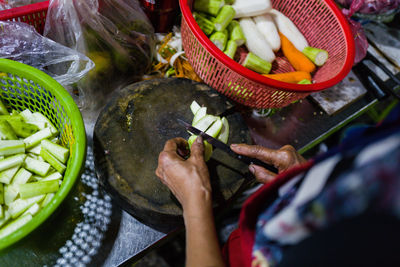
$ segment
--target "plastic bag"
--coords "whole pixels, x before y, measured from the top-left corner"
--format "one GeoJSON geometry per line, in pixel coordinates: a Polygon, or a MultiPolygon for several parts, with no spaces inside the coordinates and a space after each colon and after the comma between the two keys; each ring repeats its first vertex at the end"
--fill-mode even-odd
{"type": "Polygon", "coordinates": [[[337,0],[337,2],[346,8],[350,8],[350,12],[352,13],[357,12],[364,14],[383,14],[398,9],[400,5],[400,0],[337,0]]]}
{"type": "Polygon", "coordinates": [[[44,37],[37,32],[34,27],[25,23],[15,22],[0,21],[0,57],[15,60],[32,66],[43,71],[51,76],[66,88],[69,89],[70,94],[73,95],[71,84],[72,85],[80,80],[94,67],[94,63],[86,56],[74,50],[64,46],[44,37]]]}
{"type": "Polygon", "coordinates": [[[44,35],[58,42],[85,54],[94,61],[95,67],[84,80],[78,84],[79,91],[83,93],[84,101],[81,108],[86,123],[87,119],[93,120],[97,112],[105,103],[111,93],[115,90],[133,82],[140,80],[144,73],[150,68],[155,47],[154,29],[136,0],[50,0],[44,32],[44,35]],[[95,113],[85,119],[90,111],[95,113]]]}
{"type": "Polygon", "coordinates": [[[27,5],[36,3],[46,1],[44,0],[0,0],[0,11],[3,10],[5,10],[13,8],[27,5]]]}

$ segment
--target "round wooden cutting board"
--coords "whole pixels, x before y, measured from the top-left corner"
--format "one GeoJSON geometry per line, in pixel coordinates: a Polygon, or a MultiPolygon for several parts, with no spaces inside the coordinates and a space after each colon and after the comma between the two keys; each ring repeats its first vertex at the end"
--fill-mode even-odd
{"type": "MultiPolygon", "coordinates": [[[[193,116],[190,110],[190,105],[194,99],[201,105],[207,107],[207,114],[220,115],[232,106],[225,98],[206,85],[185,79],[167,78],[146,81],[133,84],[115,93],[98,117],[94,131],[94,151],[96,172],[100,183],[120,206],[140,221],[160,231],[169,231],[182,224],[182,209],[167,187],[163,185],[155,174],[158,162],[158,156],[167,140],[176,137],[182,137],[186,139],[190,136],[184,128],[177,123],[178,118],[191,123],[193,116]]],[[[208,164],[213,190],[213,199],[216,206],[231,198],[238,190],[245,180],[243,173],[247,173],[247,166],[231,157],[225,153],[216,149],[208,164]]],[[[230,126],[230,134],[228,143],[250,143],[250,137],[248,129],[239,113],[234,112],[226,116],[230,126]]]]}

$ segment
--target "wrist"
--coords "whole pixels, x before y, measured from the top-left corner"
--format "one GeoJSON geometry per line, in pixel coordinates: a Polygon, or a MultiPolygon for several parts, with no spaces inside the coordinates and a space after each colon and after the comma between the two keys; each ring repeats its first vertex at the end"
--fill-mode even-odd
{"type": "Polygon", "coordinates": [[[185,220],[191,218],[201,218],[206,215],[212,213],[212,201],[211,192],[204,192],[204,193],[198,196],[194,196],[190,198],[187,202],[182,205],[183,209],[183,215],[185,219],[185,220]]]}

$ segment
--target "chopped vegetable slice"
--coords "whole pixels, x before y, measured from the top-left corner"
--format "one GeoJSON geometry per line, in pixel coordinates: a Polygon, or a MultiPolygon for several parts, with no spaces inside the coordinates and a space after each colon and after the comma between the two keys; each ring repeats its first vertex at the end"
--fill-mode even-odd
{"type": "Polygon", "coordinates": [[[25,161],[25,165],[26,169],[34,173],[39,175],[44,176],[47,174],[50,169],[50,164],[46,163],[46,162],[29,157],[26,157],[25,161]]]}
{"type": "Polygon", "coordinates": [[[0,139],[3,140],[14,140],[18,139],[13,129],[9,123],[5,120],[1,121],[0,122],[0,139]]]}
{"type": "Polygon", "coordinates": [[[69,150],[64,147],[54,143],[48,140],[42,140],[41,143],[42,148],[45,149],[50,152],[51,156],[52,155],[58,160],[63,163],[66,163],[69,155],[69,150]]]}
{"type": "Polygon", "coordinates": [[[264,15],[257,16],[253,18],[254,21],[257,27],[257,28],[269,44],[273,51],[276,52],[280,49],[281,43],[279,34],[274,22],[274,21],[270,14],[262,14],[264,15]]]}
{"type": "Polygon", "coordinates": [[[32,219],[32,215],[31,214],[27,214],[23,216],[22,216],[10,223],[0,230],[0,239],[12,233],[20,228],[30,221],[32,219]]]}
{"type": "Polygon", "coordinates": [[[22,153],[25,153],[25,143],[21,140],[1,140],[0,143],[0,154],[1,156],[5,156],[22,153]]]}
{"type": "Polygon", "coordinates": [[[234,20],[232,21],[231,21],[227,28],[229,33],[229,37],[228,39],[236,42],[237,46],[240,46],[244,44],[246,40],[245,36],[240,25],[238,21],[234,20]]]}
{"type": "Polygon", "coordinates": [[[222,31],[224,32],[217,31],[219,32],[215,32],[209,37],[210,41],[212,42],[222,51],[224,50],[227,42],[228,37],[228,33],[227,30],[222,31]]]}
{"type": "Polygon", "coordinates": [[[17,154],[0,160],[0,171],[1,171],[14,167],[23,163],[26,157],[26,155],[24,154],[17,154]]]}
{"type": "Polygon", "coordinates": [[[263,74],[268,74],[270,71],[272,67],[272,64],[267,61],[264,60],[259,57],[251,52],[249,52],[246,57],[243,63],[243,66],[256,72],[263,74]]]}
{"type": "Polygon", "coordinates": [[[233,19],[236,13],[234,8],[230,5],[226,5],[222,7],[215,20],[214,21],[214,26],[217,32],[218,31],[222,31],[226,29],[226,28],[233,19]]]}
{"type": "Polygon", "coordinates": [[[193,119],[192,124],[193,125],[194,125],[201,119],[206,115],[207,109],[206,107],[201,107],[196,113],[193,119]]]}
{"type": "Polygon", "coordinates": [[[263,76],[273,79],[289,83],[298,83],[303,80],[308,79],[306,80],[311,80],[311,76],[310,73],[302,71],[295,71],[293,72],[282,73],[272,74],[264,74],[263,76]]]}
{"type": "Polygon", "coordinates": [[[231,40],[230,39],[227,43],[226,49],[225,49],[224,53],[228,56],[233,59],[236,53],[237,49],[237,43],[235,41],[231,40]]]}
{"type": "Polygon", "coordinates": [[[257,16],[265,13],[271,10],[272,6],[270,0],[235,0],[235,1],[232,5],[236,12],[235,18],[250,17],[257,16]]]}
{"type": "Polygon", "coordinates": [[[53,193],[57,191],[59,188],[59,180],[49,180],[47,181],[41,181],[28,183],[19,185],[19,191],[21,199],[26,199],[40,195],[49,193],[53,193]]]}
{"type": "Polygon", "coordinates": [[[328,52],[325,50],[317,48],[311,47],[305,47],[302,52],[306,57],[312,61],[315,65],[320,66],[324,65],[328,58],[328,52]]]}
{"type": "Polygon", "coordinates": [[[190,106],[191,112],[192,110],[192,112],[194,116],[201,107],[196,101],[193,101],[190,106]]]}
{"type": "Polygon", "coordinates": [[[225,2],[224,0],[197,0],[195,1],[194,2],[194,9],[197,11],[205,12],[214,16],[216,16],[222,7],[224,6],[225,2]]]}
{"type": "Polygon", "coordinates": [[[215,29],[214,24],[213,22],[201,14],[197,12],[194,12],[193,15],[197,23],[201,29],[207,36],[211,34],[214,30],[215,29]]]}
{"type": "Polygon", "coordinates": [[[218,139],[226,144],[228,140],[229,134],[229,125],[228,120],[224,117],[221,119],[222,123],[222,127],[220,133],[217,138],[218,139]]]}

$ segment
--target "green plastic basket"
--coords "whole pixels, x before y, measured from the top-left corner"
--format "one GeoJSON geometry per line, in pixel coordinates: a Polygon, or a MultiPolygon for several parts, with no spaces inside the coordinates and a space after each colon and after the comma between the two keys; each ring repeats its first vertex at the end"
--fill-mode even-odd
{"type": "Polygon", "coordinates": [[[18,230],[0,240],[0,250],[5,248],[16,242],[27,235],[35,229],[51,215],[65,198],[80,175],[83,168],[86,157],[86,138],[85,129],[81,113],[70,95],[60,84],[48,75],[37,69],[21,63],[5,59],[0,59],[0,90],[1,98],[7,107],[21,111],[27,108],[33,112],[40,112],[52,121],[52,122],[59,131],[62,144],[70,149],[70,155],[62,184],[60,188],[49,204],[44,207],[31,221],[18,230]]]}

